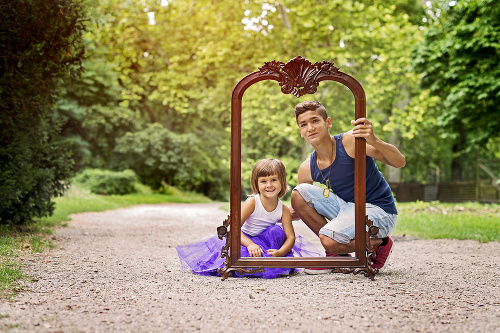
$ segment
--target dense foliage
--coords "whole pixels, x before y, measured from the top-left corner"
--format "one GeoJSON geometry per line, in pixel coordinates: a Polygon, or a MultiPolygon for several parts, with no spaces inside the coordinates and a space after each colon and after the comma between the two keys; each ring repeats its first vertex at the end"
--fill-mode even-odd
{"type": "Polygon", "coordinates": [[[17,0],[1,2],[0,15],[2,19],[2,29],[8,29],[8,33],[2,33],[0,40],[0,177],[0,224],[18,224],[49,214],[53,211],[52,197],[61,195],[73,167],[68,142],[60,139],[59,132],[63,122],[53,107],[60,78],[78,74],[83,53],[81,41],[83,11],[80,4],[76,2],[49,0],[17,0]]]}
{"type": "Polygon", "coordinates": [[[192,133],[180,134],[170,131],[158,123],[148,125],[144,130],[128,133],[118,139],[115,148],[115,159],[112,166],[117,169],[123,169],[130,166],[135,170],[143,182],[157,188],[168,185],[173,184],[188,190],[196,189],[201,192],[217,197],[216,189],[213,184],[218,184],[224,177],[217,168],[217,164],[212,162],[210,152],[204,149],[204,143],[192,133]]]}
{"type": "Polygon", "coordinates": [[[455,179],[460,180],[462,175],[462,164],[465,153],[485,145],[499,136],[500,120],[499,106],[500,102],[500,2],[493,0],[459,0],[456,6],[445,6],[441,20],[426,32],[424,41],[416,50],[414,56],[415,69],[422,73],[422,86],[430,90],[431,94],[439,97],[442,103],[442,110],[436,119],[442,139],[452,142],[454,155],[452,167],[455,179]]]}

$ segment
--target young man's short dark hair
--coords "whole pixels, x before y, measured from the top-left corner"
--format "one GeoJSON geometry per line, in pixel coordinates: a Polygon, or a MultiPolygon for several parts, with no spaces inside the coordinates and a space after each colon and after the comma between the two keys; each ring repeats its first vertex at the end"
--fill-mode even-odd
{"type": "Polygon", "coordinates": [[[297,120],[300,115],[308,111],[318,111],[322,118],[326,121],[327,117],[327,113],[325,108],[320,102],[314,101],[305,101],[296,105],[294,109],[296,120],[297,120]]]}

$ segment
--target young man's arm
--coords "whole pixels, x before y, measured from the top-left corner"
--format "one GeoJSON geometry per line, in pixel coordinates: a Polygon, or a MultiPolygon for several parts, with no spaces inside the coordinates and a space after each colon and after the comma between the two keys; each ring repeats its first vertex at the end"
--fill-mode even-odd
{"type": "Polygon", "coordinates": [[[373,131],[373,127],[371,122],[365,118],[361,118],[350,122],[354,125],[354,129],[344,134],[343,139],[344,146],[346,150],[351,157],[354,157],[354,139],[358,137],[365,138],[367,144],[366,147],[366,155],[396,168],[400,168],[405,166],[406,162],[405,158],[397,148],[391,144],[387,143],[376,137],[373,131]]]}
{"type": "MultiPolygon", "coordinates": [[[[298,184],[307,183],[312,184],[313,182],[311,175],[310,168],[310,158],[309,156],[300,166],[298,172],[298,184]]],[[[290,212],[292,221],[295,221],[300,219],[298,215],[293,208],[291,204],[288,208],[290,212]]]]}
{"type": "Polygon", "coordinates": [[[298,172],[298,184],[305,183],[313,184],[313,180],[311,176],[310,165],[310,157],[308,157],[300,166],[298,172]]]}

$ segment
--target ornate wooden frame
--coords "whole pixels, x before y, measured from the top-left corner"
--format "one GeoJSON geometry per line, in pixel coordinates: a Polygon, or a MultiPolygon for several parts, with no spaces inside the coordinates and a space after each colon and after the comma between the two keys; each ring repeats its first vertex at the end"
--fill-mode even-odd
{"type": "Polygon", "coordinates": [[[217,230],[220,239],[226,236],[226,245],[222,248],[221,256],[226,258],[224,267],[218,270],[224,281],[233,271],[251,273],[259,271],[267,267],[284,267],[295,268],[328,267],[334,268],[338,272],[358,274],[362,272],[373,280],[377,270],[372,268],[371,262],[375,255],[374,250],[369,241],[377,236],[378,230],[372,223],[365,214],[366,192],[366,150],[365,139],[356,137],[355,146],[355,239],[365,241],[356,241],[355,248],[355,257],[266,257],[260,258],[240,256],[241,208],[241,125],[242,97],[247,88],[260,81],[267,80],[273,80],[278,81],[284,94],[291,94],[297,97],[315,93],[320,82],[327,80],[338,82],[348,87],[354,95],[355,101],[355,119],[365,117],[366,111],[366,102],[364,90],[359,82],[349,75],[342,72],[331,63],[326,61],[313,63],[306,59],[298,56],[285,63],[277,61],[267,62],[255,72],[249,74],[239,81],[232,92],[231,109],[231,124],[230,215],[217,230]]]}

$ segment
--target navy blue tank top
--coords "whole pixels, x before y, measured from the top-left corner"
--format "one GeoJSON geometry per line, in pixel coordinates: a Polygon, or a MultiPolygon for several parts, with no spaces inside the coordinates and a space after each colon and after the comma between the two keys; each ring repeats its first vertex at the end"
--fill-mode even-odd
{"type": "MultiPolygon", "coordinates": [[[[342,142],[342,133],[334,136],[336,143],[336,157],[333,163],[327,168],[320,170],[317,165],[316,155],[316,151],[313,151],[310,156],[310,167],[312,180],[326,185],[326,179],[330,178],[331,190],[346,202],[354,202],[354,159],[347,154],[342,142]]],[[[373,158],[366,156],[366,202],[373,204],[381,208],[386,212],[390,214],[397,214],[397,210],[395,204],[393,195],[389,185],[378,168],[373,158]]]]}

